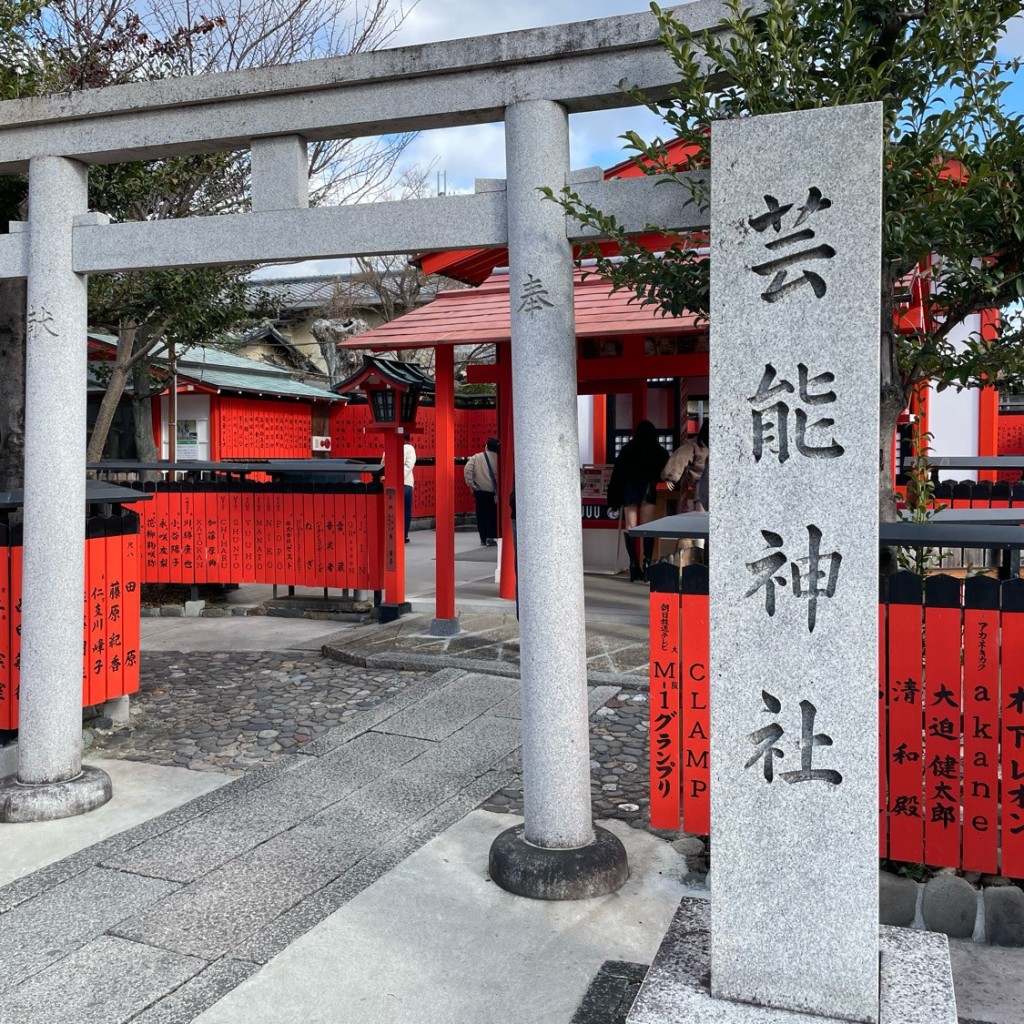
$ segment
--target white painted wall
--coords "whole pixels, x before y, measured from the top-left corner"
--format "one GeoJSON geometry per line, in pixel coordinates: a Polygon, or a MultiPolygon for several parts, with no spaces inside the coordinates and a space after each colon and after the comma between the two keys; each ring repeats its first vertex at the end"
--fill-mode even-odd
{"type": "MultiPolygon", "coordinates": [[[[931,385],[929,397],[929,424],[933,437],[931,443],[933,456],[978,456],[979,426],[980,392],[977,388],[958,392],[951,387],[940,393],[931,385]]],[[[949,338],[959,351],[963,349],[966,339],[980,330],[980,318],[978,314],[972,314],[950,332],[949,338]]],[[[940,472],[940,479],[977,479],[977,474],[962,470],[940,472]]]]}
{"type": "Polygon", "coordinates": [[[577,401],[579,428],[579,444],[581,465],[592,464],[594,459],[593,431],[594,427],[593,396],[578,396],[577,401]]]}
{"type": "MultiPolygon", "coordinates": [[[[178,420],[195,420],[197,425],[198,443],[198,461],[208,461],[210,457],[210,396],[206,394],[185,394],[178,394],[177,416],[178,420]]],[[[161,418],[161,459],[169,459],[169,448],[168,444],[170,416],[170,395],[166,394],[160,398],[161,418]]]]}

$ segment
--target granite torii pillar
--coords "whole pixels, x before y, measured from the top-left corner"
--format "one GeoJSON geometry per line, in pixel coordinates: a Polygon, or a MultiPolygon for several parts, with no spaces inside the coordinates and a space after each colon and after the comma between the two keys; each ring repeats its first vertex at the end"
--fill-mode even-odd
{"type": "Polygon", "coordinates": [[[508,891],[543,899],[578,899],[615,891],[628,877],[625,849],[613,833],[594,828],[591,809],[581,517],[572,252],[566,234],[564,211],[537,191],[544,185],[558,190],[566,181],[570,165],[567,110],[551,100],[529,100],[508,106],[505,117],[512,355],[520,605],[524,802],[525,824],[503,832],[491,846],[490,877],[508,891]]]}
{"type": "Polygon", "coordinates": [[[87,167],[64,157],[44,156],[31,159],[29,175],[30,235],[27,286],[24,542],[18,765],[17,775],[0,784],[0,821],[15,822],[56,819],[89,811],[111,799],[111,784],[106,772],[83,766],[81,721],[87,382],[87,279],[72,270],[72,234],[75,217],[87,211],[87,167]]]}

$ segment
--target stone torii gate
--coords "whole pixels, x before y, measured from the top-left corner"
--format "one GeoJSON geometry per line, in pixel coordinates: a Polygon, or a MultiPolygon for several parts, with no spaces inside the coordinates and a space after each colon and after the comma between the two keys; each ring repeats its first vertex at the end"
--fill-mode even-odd
{"type": "MultiPolygon", "coordinates": [[[[29,174],[29,219],[0,238],[0,277],[26,277],[28,290],[23,628],[18,775],[0,785],[0,821],[41,820],[82,813],[110,798],[110,780],[102,771],[82,767],[80,713],[83,566],[82,513],[85,502],[87,275],[99,273],[483,247],[508,247],[513,285],[512,352],[520,548],[525,828],[499,838],[491,854],[498,883],[524,894],[569,899],[613,890],[626,878],[625,852],[616,838],[593,827],[590,797],[571,245],[592,236],[536,190],[571,183],[580,195],[637,232],[652,222],[685,230],[708,225],[682,191],[657,187],[647,178],[603,182],[599,173],[569,174],[568,113],[631,105],[617,84],[624,80],[654,95],[664,94],[677,75],[649,13],[194,79],[177,79],[0,103],[0,172],[29,174]],[[506,124],[507,182],[472,195],[317,209],[308,208],[307,141],[502,121],[506,124]],[[251,151],[252,213],[116,225],[87,209],[88,166],[240,148],[251,151]]],[[[692,29],[713,31],[727,11],[721,0],[701,0],[674,11],[692,29]]]]}

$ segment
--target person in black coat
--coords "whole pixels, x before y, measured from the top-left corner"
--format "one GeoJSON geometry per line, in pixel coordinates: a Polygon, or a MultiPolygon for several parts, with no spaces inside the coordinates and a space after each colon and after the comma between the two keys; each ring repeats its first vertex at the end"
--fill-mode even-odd
{"type": "MultiPolygon", "coordinates": [[[[670,453],[658,442],[655,426],[650,420],[642,420],[636,426],[632,439],[623,447],[615,461],[608,488],[607,499],[610,508],[622,508],[625,530],[650,521],[655,515],[655,491],[670,453]]],[[[635,541],[627,537],[626,546],[629,561],[631,581],[645,580],[653,551],[653,538],[643,540],[643,566],[639,563],[635,541]]]]}

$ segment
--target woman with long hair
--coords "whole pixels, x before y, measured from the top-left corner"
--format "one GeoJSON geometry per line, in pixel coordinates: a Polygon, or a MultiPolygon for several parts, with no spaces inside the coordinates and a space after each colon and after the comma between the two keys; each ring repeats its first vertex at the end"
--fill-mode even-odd
{"type": "MultiPolygon", "coordinates": [[[[656,487],[669,456],[668,451],[658,442],[656,429],[650,420],[642,420],[636,426],[631,440],[625,444],[615,461],[608,488],[607,499],[610,507],[622,509],[625,530],[650,521],[655,515],[656,487]]],[[[626,542],[631,582],[646,579],[653,550],[653,538],[643,539],[643,566],[638,559],[635,540],[627,538],[626,542]]]]}

